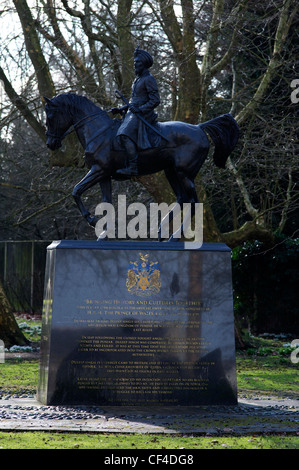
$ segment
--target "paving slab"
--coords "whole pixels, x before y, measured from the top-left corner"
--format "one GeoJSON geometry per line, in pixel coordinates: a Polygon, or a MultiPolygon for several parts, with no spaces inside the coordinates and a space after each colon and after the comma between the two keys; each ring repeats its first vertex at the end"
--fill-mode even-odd
{"type": "Polygon", "coordinates": [[[35,397],[17,397],[5,396],[0,399],[0,431],[46,431],[102,433],[160,433],[210,435],[270,434],[283,433],[299,434],[299,400],[292,398],[260,397],[238,398],[238,406],[205,406],[147,407],[125,407],[73,406],[46,406],[37,401],[35,397]]]}

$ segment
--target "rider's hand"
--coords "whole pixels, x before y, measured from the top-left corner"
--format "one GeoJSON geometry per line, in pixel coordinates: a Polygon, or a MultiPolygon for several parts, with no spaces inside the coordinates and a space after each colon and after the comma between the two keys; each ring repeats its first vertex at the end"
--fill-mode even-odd
{"type": "Polygon", "coordinates": [[[119,108],[115,107],[114,107],[109,111],[113,114],[120,114],[121,112],[121,110],[119,108]]]}
{"type": "Polygon", "coordinates": [[[133,104],[130,104],[129,108],[132,113],[139,113],[141,112],[139,108],[137,108],[139,107],[133,104]]]}

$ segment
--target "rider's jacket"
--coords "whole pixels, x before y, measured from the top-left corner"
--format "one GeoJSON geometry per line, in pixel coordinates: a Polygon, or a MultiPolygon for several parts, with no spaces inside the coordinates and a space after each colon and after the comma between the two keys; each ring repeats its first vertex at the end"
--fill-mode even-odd
{"type": "MultiPolygon", "coordinates": [[[[135,79],[132,85],[132,91],[130,103],[134,104],[140,109],[142,117],[150,124],[154,125],[158,115],[153,111],[160,104],[160,98],[156,80],[147,69],[141,75],[135,79]]],[[[134,114],[129,110],[122,121],[117,133],[118,136],[123,135],[130,137],[136,144],[139,149],[145,149],[155,147],[157,142],[156,135],[134,114]]]]}

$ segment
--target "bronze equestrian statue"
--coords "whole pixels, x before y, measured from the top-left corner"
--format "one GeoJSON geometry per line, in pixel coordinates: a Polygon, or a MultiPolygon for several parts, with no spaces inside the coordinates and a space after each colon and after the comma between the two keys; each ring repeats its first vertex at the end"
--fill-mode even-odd
{"type": "Polygon", "coordinates": [[[73,188],[73,196],[82,215],[93,228],[98,219],[87,210],[82,201],[81,197],[84,192],[99,183],[102,191],[103,202],[112,202],[111,180],[128,179],[135,175],[145,175],[164,171],[169,183],[175,194],[178,204],[189,203],[194,204],[199,202],[195,188],[194,180],[207,157],[210,146],[209,135],[215,146],[213,158],[217,167],[224,168],[226,161],[238,142],[239,128],[232,115],[224,114],[206,122],[194,125],[178,121],[158,122],[154,110],[160,101],[159,94],[155,79],[148,70],[152,64],[152,57],[145,51],[136,49],[134,62],[136,77],[132,87],[132,95],[130,103],[118,92],[126,103],[122,108],[112,108],[112,113],[123,113],[122,119],[110,118],[109,112],[103,110],[85,97],[70,93],[59,95],[51,99],[45,97],[46,105],[47,146],[52,150],[58,149],[62,144],[63,138],[74,130],[85,152],[84,159],[89,170],[85,177],[73,188]]]}

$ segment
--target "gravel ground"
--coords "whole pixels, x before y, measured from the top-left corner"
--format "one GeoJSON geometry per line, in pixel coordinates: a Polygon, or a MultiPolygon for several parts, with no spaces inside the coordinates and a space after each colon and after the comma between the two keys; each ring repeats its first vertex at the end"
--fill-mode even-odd
{"type": "Polygon", "coordinates": [[[173,433],[213,435],[269,434],[284,433],[299,434],[299,400],[291,398],[283,398],[259,396],[239,396],[238,406],[166,407],[108,407],[86,406],[46,406],[39,403],[33,395],[11,396],[4,393],[0,398],[0,430],[9,430],[28,431],[32,430],[55,431],[98,432],[159,433],[173,433]]]}
{"type": "MultiPolygon", "coordinates": [[[[195,434],[211,436],[220,435],[273,434],[289,433],[299,435],[299,397],[295,396],[286,397],[268,396],[249,391],[245,393],[239,392],[237,406],[161,407],[110,407],[88,406],[47,406],[38,402],[33,394],[12,395],[3,388],[0,392],[0,431],[27,431],[34,430],[49,431],[147,433],[173,433],[190,435],[195,434]]],[[[22,357],[30,358],[35,357],[37,353],[23,353],[22,357]]],[[[10,357],[19,357],[19,353],[11,353],[10,357]]]]}

